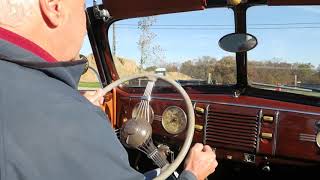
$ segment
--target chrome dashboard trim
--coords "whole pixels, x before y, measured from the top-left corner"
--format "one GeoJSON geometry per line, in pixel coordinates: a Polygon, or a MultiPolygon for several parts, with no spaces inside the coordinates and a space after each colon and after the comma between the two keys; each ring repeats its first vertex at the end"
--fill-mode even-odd
{"type": "Polygon", "coordinates": [[[272,150],[272,155],[275,155],[276,153],[277,146],[278,136],[279,121],[279,117],[280,111],[276,111],[275,116],[275,123],[274,128],[275,126],[274,133],[273,143],[272,150]]]}
{"type": "Polygon", "coordinates": [[[206,133],[207,135],[207,129],[208,115],[210,105],[208,105],[206,106],[205,115],[204,127],[203,140],[203,144],[207,145],[206,144],[206,139],[207,141],[206,133]]]}
{"type": "Polygon", "coordinates": [[[260,137],[262,126],[263,111],[264,110],[260,109],[259,114],[257,116],[258,126],[257,133],[257,137],[256,141],[257,143],[256,148],[256,152],[259,152],[260,150],[260,137]]]}
{"type": "MultiPolygon", "coordinates": [[[[196,100],[192,100],[192,102],[202,103],[213,104],[225,105],[229,106],[233,106],[242,107],[259,109],[272,110],[276,111],[289,112],[303,114],[320,116],[320,113],[313,112],[297,111],[299,110],[281,109],[280,107],[280,109],[263,106],[248,105],[244,104],[227,103],[214,101],[196,100]]],[[[160,97],[152,96],[152,99],[163,100],[178,101],[182,101],[182,99],[174,98],[160,97]]],[[[140,98],[143,96],[129,96],[125,98],[131,99],[129,98],[140,98]]]]}
{"type": "Polygon", "coordinates": [[[316,142],[316,137],[317,135],[312,134],[300,133],[299,136],[299,140],[301,141],[312,142],[316,142]]]}
{"type": "Polygon", "coordinates": [[[155,113],[154,120],[157,121],[161,122],[162,120],[162,115],[156,115],[155,113]]]}

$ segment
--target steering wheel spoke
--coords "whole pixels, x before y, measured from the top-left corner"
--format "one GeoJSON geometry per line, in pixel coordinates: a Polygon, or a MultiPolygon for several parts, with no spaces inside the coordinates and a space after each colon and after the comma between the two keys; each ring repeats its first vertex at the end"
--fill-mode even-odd
{"type": "Polygon", "coordinates": [[[157,81],[149,80],[148,82],[145,90],[138,107],[136,117],[134,117],[132,118],[138,119],[145,120],[149,122],[150,124],[153,120],[154,119],[150,119],[150,110],[149,106],[151,99],[152,90],[155,85],[155,82],[157,81]]]}
{"type": "Polygon", "coordinates": [[[142,152],[146,154],[148,158],[150,158],[158,167],[162,168],[169,164],[169,163],[164,155],[160,153],[159,149],[155,146],[151,137],[145,142],[145,143],[137,148],[138,149],[142,152]]]}

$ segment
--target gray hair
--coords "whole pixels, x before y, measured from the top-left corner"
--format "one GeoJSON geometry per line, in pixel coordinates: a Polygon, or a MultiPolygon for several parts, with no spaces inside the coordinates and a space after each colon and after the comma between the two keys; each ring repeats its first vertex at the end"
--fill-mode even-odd
{"type": "Polygon", "coordinates": [[[23,19],[31,15],[34,8],[34,7],[38,1],[39,0],[0,0],[0,10],[1,8],[0,15],[0,25],[2,24],[12,26],[16,26],[22,23],[23,19]]]}

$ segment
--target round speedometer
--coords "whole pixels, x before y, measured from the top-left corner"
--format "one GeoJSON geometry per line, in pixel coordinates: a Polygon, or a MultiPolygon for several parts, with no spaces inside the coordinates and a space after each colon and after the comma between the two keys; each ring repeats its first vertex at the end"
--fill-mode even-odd
{"type": "Polygon", "coordinates": [[[185,130],[187,123],[187,117],[184,111],[180,108],[176,106],[171,106],[167,108],[166,108],[162,115],[162,125],[163,127],[168,133],[173,134],[178,134],[185,130]]]}

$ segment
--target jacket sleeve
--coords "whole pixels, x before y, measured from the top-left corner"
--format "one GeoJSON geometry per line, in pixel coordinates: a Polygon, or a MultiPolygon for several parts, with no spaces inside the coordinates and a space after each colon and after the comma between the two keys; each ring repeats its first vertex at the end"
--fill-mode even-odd
{"type": "Polygon", "coordinates": [[[178,180],[197,180],[196,177],[192,172],[184,170],[180,175],[179,174],[178,180]]]}
{"type": "Polygon", "coordinates": [[[95,180],[143,180],[144,176],[130,167],[128,160],[128,156],[126,151],[118,140],[106,116],[100,111],[89,104],[85,105],[81,102],[73,100],[69,97],[59,98],[49,98],[47,106],[43,106],[41,99],[46,99],[45,97],[33,99],[33,106],[28,106],[15,110],[16,113],[10,113],[6,118],[6,134],[5,139],[6,157],[5,168],[6,170],[4,179],[17,180],[25,180],[29,179],[36,180],[86,180],[90,179],[95,180]]]}

